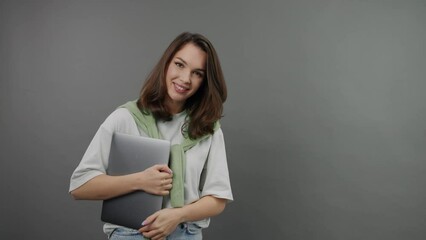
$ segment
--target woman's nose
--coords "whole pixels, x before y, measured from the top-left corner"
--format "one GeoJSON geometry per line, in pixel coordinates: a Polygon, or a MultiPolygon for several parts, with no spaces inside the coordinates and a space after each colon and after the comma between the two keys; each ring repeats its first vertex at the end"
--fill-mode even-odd
{"type": "Polygon", "coordinates": [[[190,70],[188,73],[188,71],[185,71],[181,74],[181,78],[182,82],[186,83],[190,83],[191,81],[191,74],[190,70]]]}

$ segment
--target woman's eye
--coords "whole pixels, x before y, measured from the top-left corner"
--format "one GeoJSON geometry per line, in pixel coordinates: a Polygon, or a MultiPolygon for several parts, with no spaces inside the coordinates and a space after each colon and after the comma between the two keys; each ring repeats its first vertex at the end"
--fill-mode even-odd
{"type": "Polygon", "coordinates": [[[196,71],[194,73],[197,77],[202,78],[203,78],[204,74],[203,76],[203,73],[196,71]]]}
{"type": "Polygon", "coordinates": [[[183,64],[179,62],[175,62],[175,64],[178,68],[182,68],[185,66],[183,64]]]}

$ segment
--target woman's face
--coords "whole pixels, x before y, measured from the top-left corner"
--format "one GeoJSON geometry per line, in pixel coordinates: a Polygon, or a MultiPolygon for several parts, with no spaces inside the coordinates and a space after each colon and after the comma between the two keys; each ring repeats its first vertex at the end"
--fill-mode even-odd
{"type": "Polygon", "coordinates": [[[165,102],[172,114],[178,113],[182,111],[186,100],[192,96],[197,91],[201,85],[205,74],[205,70],[207,55],[204,51],[192,43],[188,43],[181,48],[173,57],[167,69],[166,76],[167,96],[165,102]]]}

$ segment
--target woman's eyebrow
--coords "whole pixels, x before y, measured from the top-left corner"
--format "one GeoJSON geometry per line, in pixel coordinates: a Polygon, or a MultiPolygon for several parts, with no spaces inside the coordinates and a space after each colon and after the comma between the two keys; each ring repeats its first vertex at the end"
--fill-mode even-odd
{"type": "Polygon", "coordinates": [[[179,57],[175,57],[181,61],[186,65],[187,65],[187,62],[181,58],[179,57]]]}
{"type": "MultiPolygon", "coordinates": [[[[176,58],[184,63],[184,65],[188,66],[186,65],[188,65],[187,62],[180,57],[176,57],[176,58]]],[[[205,72],[205,69],[201,68],[196,68],[198,69],[194,69],[196,70],[205,72]]]]}

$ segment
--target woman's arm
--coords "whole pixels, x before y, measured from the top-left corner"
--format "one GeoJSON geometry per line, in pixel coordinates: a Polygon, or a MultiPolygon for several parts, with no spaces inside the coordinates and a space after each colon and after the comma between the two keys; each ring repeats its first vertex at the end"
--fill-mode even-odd
{"type": "Polygon", "coordinates": [[[206,218],[215,216],[219,214],[224,210],[226,203],[227,199],[222,199],[211,196],[206,196],[193,203],[177,209],[179,213],[181,220],[180,222],[191,222],[201,220],[206,218]]]}
{"type": "Polygon", "coordinates": [[[120,176],[109,176],[105,174],[100,175],[93,178],[75,190],[71,191],[71,195],[76,199],[95,200],[104,200],[129,193],[135,191],[140,190],[157,195],[168,195],[169,191],[172,187],[172,173],[170,169],[167,165],[156,165],[141,172],[120,176]]]}
{"type": "Polygon", "coordinates": [[[226,203],[227,199],[222,199],[211,196],[206,196],[191,204],[185,206],[181,208],[163,209],[155,213],[147,218],[143,223],[144,227],[139,230],[144,236],[153,240],[163,239],[170,234],[176,229],[177,225],[183,222],[191,222],[200,220],[220,214],[224,210],[226,203]]]}

